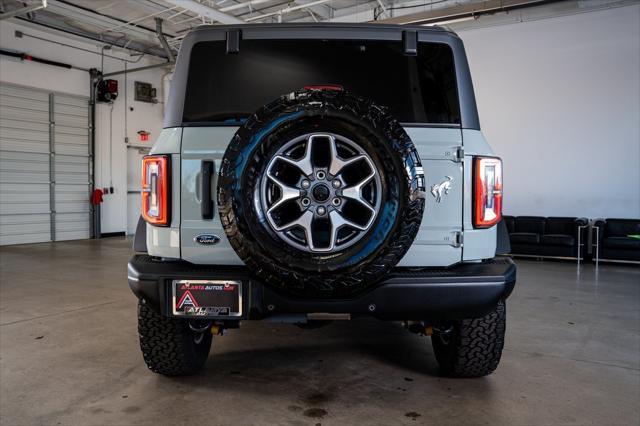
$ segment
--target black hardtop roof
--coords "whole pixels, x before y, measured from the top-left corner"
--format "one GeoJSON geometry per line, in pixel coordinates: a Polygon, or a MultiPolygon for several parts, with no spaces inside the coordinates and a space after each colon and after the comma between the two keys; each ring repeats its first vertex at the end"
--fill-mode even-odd
{"type": "Polygon", "coordinates": [[[403,32],[415,32],[424,36],[432,35],[442,38],[460,39],[456,33],[446,28],[437,26],[406,25],[373,23],[357,23],[307,22],[305,23],[274,23],[264,24],[256,23],[213,25],[203,25],[191,30],[184,39],[198,38],[206,34],[216,34],[238,31],[242,33],[250,34],[258,32],[262,34],[276,33],[273,38],[291,38],[290,34],[294,34],[298,32],[307,34],[306,38],[321,38],[325,35],[335,39],[335,34],[349,34],[350,38],[356,39],[361,38],[368,39],[385,34],[401,38],[403,32]],[[368,35],[364,37],[358,37],[356,33],[368,35]],[[311,31],[315,37],[307,36],[311,31]]]}
{"type": "Polygon", "coordinates": [[[305,22],[303,23],[257,23],[235,24],[211,25],[203,25],[195,28],[190,32],[211,31],[224,31],[232,29],[260,28],[267,29],[278,29],[289,28],[293,29],[304,28],[321,28],[328,31],[335,29],[378,29],[382,31],[386,30],[431,32],[448,33],[457,37],[456,33],[447,28],[436,26],[408,25],[376,23],[372,22],[358,23],[324,22],[305,22]]]}

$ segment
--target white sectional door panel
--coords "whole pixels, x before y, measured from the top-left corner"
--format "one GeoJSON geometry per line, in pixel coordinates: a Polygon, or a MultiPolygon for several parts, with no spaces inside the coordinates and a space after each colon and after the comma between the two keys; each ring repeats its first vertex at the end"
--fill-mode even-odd
{"type": "Polygon", "coordinates": [[[89,238],[90,209],[89,200],[90,177],[89,162],[89,111],[87,98],[59,94],[29,87],[0,83],[0,245],[5,245],[89,238]]]}
{"type": "Polygon", "coordinates": [[[54,135],[55,161],[54,166],[55,186],[55,202],[54,237],[56,241],[90,238],[90,223],[89,132],[89,110],[87,98],[58,94],[54,94],[52,103],[54,122],[54,135]]]}

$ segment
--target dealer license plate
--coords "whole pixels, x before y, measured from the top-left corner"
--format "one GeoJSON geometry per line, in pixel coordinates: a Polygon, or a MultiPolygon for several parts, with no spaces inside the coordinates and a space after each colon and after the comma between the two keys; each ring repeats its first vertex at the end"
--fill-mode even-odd
{"type": "Polygon", "coordinates": [[[242,286],[241,282],[235,281],[213,280],[174,280],[172,285],[173,289],[173,315],[178,316],[226,317],[237,317],[242,315],[242,286]]]}

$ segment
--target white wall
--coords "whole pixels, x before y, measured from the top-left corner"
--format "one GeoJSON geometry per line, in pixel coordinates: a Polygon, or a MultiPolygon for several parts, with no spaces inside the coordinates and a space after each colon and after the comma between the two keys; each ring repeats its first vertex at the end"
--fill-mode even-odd
{"type": "Polygon", "coordinates": [[[504,158],[505,214],[530,215],[640,218],[640,5],[631,6],[554,18],[485,28],[458,30],[465,43],[472,73],[483,131],[497,154],[504,158]]]}
{"type": "MultiPolygon", "coordinates": [[[[150,83],[160,91],[160,83],[162,76],[165,71],[156,69],[129,74],[127,78],[128,87],[127,108],[133,107],[133,111],[127,110],[127,129],[125,129],[125,112],[124,75],[109,77],[118,80],[119,90],[119,96],[113,104],[112,120],[110,120],[111,104],[98,103],[96,107],[96,188],[108,188],[113,184],[115,192],[104,196],[105,201],[101,207],[101,229],[102,233],[117,232],[125,232],[127,228],[127,184],[128,150],[124,140],[127,134],[131,145],[140,146],[151,146],[162,129],[162,103],[152,104],[134,101],[134,81],[142,81],[150,83]],[[149,142],[139,142],[138,130],[150,132],[149,142]],[[109,146],[112,147],[112,157],[110,162],[109,146]],[[111,146],[109,142],[110,137],[109,132],[111,126],[111,146]]],[[[120,69],[124,65],[115,63],[114,69],[120,69]]],[[[138,202],[139,197],[128,197],[133,201],[138,202]]],[[[105,70],[109,69],[105,63],[105,70]]]]}
{"type": "MultiPolygon", "coordinates": [[[[125,136],[124,115],[125,111],[124,76],[111,77],[119,81],[119,96],[113,104],[112,136],[111,140],[113,168],[109,171],[109,110],[111,106],[107,104],[98,104],[96,111],[96,139],[95,182],[96,188],[109,187],[112,180],[115,192],[104,196],[102,207],[101,231],[105,233],[127,231],[127,148],[124,141],[125,136]]],[[[101,59],[98,55],[26,37],[17,39],[14,35],[14,31],[19,30],[29,34],[99,52],[99,45],[70,38],[66,36],[41,31],[11,21],[2,21],[0,28],[0,47],[66,63],[85,69],[101,67],[101,59]]],[[[89,72],[81,70],[60,68],[28,61],[24,62],[0,56],[0,81],[85,96],[89,97],[89,72]]],[[[162,101],[161,80],[167,69],[159,68],[128,75],[128,98],[127,106],[135,109],[128,112],[128,134],[131,144],[144,145],[138,139],[137,130],[145,130],[151,132],[150,139],[146,144],[150,146],[159,134],[162,127],[162,103],[152,104],[134,101],[134,80],[149,82],[158,89],[159,100],[162,101]]],[[[105,58],[103,71],[107,73],[124,69],[124,62],[120,60],[105,58]]],[[[136,64],[128,64],[129,69],[161,62],[160,58],[150,58],[144,57],[136,64]]],[[[124,52],[105,51],[109,55],[132,59],[124,52]]]]}

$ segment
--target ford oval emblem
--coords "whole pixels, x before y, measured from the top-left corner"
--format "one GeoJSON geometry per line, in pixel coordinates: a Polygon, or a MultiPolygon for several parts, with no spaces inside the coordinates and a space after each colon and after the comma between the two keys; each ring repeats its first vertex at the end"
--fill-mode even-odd
{"type": "Polygon", "coordinates": [[[202,245],[214,245],[220,242],[222,240],[216,235],[206,234],[202,234],[195,237],[194,236],[194,241],[202,245]]]}

